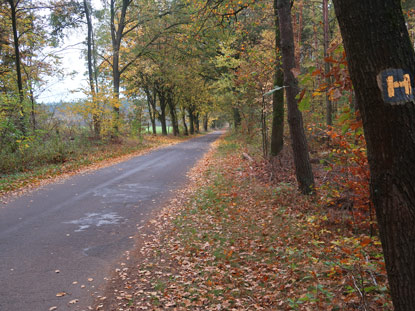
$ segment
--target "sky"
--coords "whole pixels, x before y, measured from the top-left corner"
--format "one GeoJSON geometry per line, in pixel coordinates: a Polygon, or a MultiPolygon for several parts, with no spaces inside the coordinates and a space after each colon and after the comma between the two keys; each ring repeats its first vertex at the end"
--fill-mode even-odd
{"type": "Polygon", "coordinates": [[[78,31],[74,31],[64,40],[64,46],[71,46],[62,51],[62,48],[56,49],[60,51],[56,54],[61,57],[62,66],[61,67],[64,71],[64,78],[60,79],[52,76],[45,79],[47,81],[46,90],[39,92],[39,91],[35,94],[39,103],[54,103],[62,101],[72,101],[86,97],[83,93],[75,90],[87,87],[87,76],[85,75],[86,67],[85,60],[81,54],[81,51],[85,46],[81,43],[85,40],[83,31],[79,30],[78,31]],[[71,75],[70,73],[74,72],[75,70],[77,74],[71,75]]]}
{"type": "MultiPolygon", "coordinates": [[[[64,72],[64,79],[59,79],[53,76],[44,78],[47,81],[45,90],[35,92],[37,102],[42,103],[52,103],[74,101],[78,99],[84,99],[86,96],[78,89],[87,89],[88,87],[87,75],[85,74],[87,70],[86,61],[81,52],[85,48],[84,41],[85,43],[87,33],[85,27],[81,27],[77,29],[68,31],[62,46],[55,50],[51,49],[49,51],[58,51],[57,53],[61,58],[61,67],[64,72]],[[76,74],[71,75],[75,70],[76,74]],[[61,47],[70,47],[64,49],[61,47]]],[[[92,0],[92,4],[95,9],[103,9],[102,0],[92,0]]]]}

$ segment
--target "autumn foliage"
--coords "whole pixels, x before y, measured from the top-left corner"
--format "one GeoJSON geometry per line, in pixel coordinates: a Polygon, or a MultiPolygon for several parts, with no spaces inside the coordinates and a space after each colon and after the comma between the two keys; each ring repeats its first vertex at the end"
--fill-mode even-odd
{"type": "Polygon", "coordinates": [[[199,163],[191,173],[192,185],[171,200],[157,220],[140,229],[149,234],[135,254],[131,253],[128,260],[120,267],[110,299],[97,302],[98,310],[109,308],[122,308],[126,310],[218,310],[355,310],[363,306],[368,310],[391,310],[386,284],[386,275],[378,238],[367,234],[359,227],[356,232],[343,223],[330,223],[327,207],[316,203],[315,199],[301,196],[290,181],[292,177],[281,169],[278,183],[270,183],[269,172],[261,163],[259,153],[256,161],[241,160],[241,153],[246,148],[240,138],[228,137],[219,143],[216,150],[199,163]]]}

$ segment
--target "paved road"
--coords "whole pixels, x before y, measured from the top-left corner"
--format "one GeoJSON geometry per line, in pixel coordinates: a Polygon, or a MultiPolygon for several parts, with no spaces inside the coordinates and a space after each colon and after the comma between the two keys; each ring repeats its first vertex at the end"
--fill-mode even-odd
{"type": "Polygon", "coordinates": [[[109,276],[114,264],[123,252],[133,247],[133,241],[130,237],[137,232],[137,227],[145,222],[150,212],[161,205],[168,198],[170,193],[186,181],[186,173],[204,153],[212,142],[219,136],[221,132],[216,132],[176,145],[167,147],[88,174],[74,176],[59,183],[51,184],[19,198],[6,205],[0,203],[0,311],[46,311],[53,306],[58,306],[58,310],[83,310],[92,302],[91,293],[98,292],[105,286],[105,278],[109,276]],[[69,293],[63,297],[55,297],[58,292],[69,293]],[[79,298],[79,302],[73,305],[68,302],[79,298]]]}

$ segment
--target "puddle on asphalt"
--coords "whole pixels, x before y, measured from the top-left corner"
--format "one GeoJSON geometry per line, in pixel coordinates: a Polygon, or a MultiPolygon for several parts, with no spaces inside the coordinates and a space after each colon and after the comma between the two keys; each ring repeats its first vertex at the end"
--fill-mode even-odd
{"type": "Polygon", "coordinates": [[[78,225],[78,229],[73,232],[81,232],[93,226],[99,227],[105,225],[113,225],[120,224],[124,217],[119,216],[116,212],[109,213],[87,213],[85,217],[75,220],[63,223],[67,224],[71,224],[78,225]]]}

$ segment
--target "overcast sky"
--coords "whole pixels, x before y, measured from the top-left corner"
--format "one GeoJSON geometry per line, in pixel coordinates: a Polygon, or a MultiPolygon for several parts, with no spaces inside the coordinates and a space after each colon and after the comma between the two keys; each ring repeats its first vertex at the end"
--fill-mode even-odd
{"type": "Polygon", "coordinates": [[[83,31],[79,29],[78,31],[72,33],[65,39],[64,46],[72,46],[57,53],[61,57],[62,67],[66,76],[62,81],[55,77],[46,78],[47,81],[46,90],[36,94],[38,102],[43,103],[66,101],[72,101],[86,96],[80,92],[76,92],[77,89],[87,87],[87,78],[84,74],[86,70],[85,60],[80,53],[84,46],[81,42],[85,40],[83,31]],[[74,71],[78,72],[74,75],[69,75],[74,71]]]}
{"type": "MultiPolygon", "coordinates": [[[[57,55],[61,56],[62,67],[65,73],[65,78],[60,80],[55,77],[50,77],[46,79],[47,83],[45,91],[39,91],[35,94],[39,103],[51,103],[72,101],[86,97],[82,92],[76,90],[88,87],[87,77],[85,74],[87,70],[86,61],[81,52],[86,47],[83,43],[86,39],[86,27],[81,27],[77,29],[69,31],[63,45],[54,51],[60,51],[57,55]],[[62,52],[62,48],[70,46],[70,48],[66,48],[62,52]],[[70,74],[75,71],[75,75],[70,74]]],[[[92,3],[95,9],[101,9],[102,7],[101,0],[92,0],[92,3]]]]}

